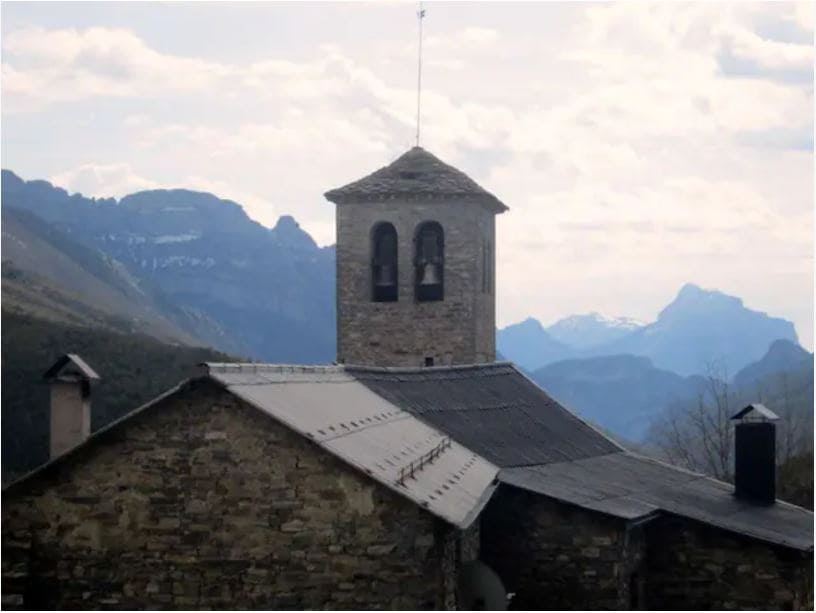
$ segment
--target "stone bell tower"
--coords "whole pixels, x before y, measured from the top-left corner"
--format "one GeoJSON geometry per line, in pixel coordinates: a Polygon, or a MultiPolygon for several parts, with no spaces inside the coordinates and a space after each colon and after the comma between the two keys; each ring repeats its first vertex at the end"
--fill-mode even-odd
{"type": "Polygon", "coordinates": [[[325,193],[326,198],[337,205],[337,362],[349,364],[388,366],[432,366],[491,362],[495,360],[495,215],[508,209],[504,204],[465,175],[419,147],[414,147],[389,165],[357,181],[325,193]]]}

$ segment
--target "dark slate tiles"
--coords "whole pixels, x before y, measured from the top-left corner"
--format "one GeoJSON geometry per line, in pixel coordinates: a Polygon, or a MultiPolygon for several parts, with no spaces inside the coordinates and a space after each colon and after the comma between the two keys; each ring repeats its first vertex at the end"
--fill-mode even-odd
{"type": "Polygon", "coordinates": [[[326,193],[325,197],[332,202],[339,203],[349,200],[378,200],[399,197],[414,199],[418,197],[427,197],[468,198],[488,205],[500,212],[508,208],[493,195],[484,189],[462,172],[443,162],[433,155],[420,147],[414,147],[390,164],[361,179],[326,193]]]}
{"type": "Polygon", "coordinates": [[[592,510],[625,519],[637,519],[658,511],[671,513],[765,541],[803,550],[813,549],[813,513],[780,501],[773,505],[754,504],[734,497],[733,486],[628,452],[619,452],[584,459],[538,466],[508,468],[501,471],[499,477],[502,482],[592,510]]]}
{"type": "Polygon", "coordinates": [[[765,541],[802,550],[813,550],[813,513],[780,501],[773,505],[753,504],[734,498],[732,486],[625,450],[566,410],[508,362],[482,365],[420,369],[346,367],[346,371],[380,396],[449,435],[455,440],[502,468],[498,476],[501,482],[591,510],[628,520],[643,519],[657,513],[670,513],[765,541]]]}
{"type": "Polygon", "coordinates": [[[347,371],[377,394],[403,409],[423,419],[498,466],[503,467],[561,462],[619,451],[620,447],[570,413],[511,365],[500,363],[473,367],[407,370],[403,369],[371,369],[347,367],[347,371]]]}

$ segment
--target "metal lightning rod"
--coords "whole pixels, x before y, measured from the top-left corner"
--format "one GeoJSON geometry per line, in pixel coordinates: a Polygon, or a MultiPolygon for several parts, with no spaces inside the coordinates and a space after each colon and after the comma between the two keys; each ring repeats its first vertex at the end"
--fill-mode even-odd
{"type": "Polygon", "coordinates": [[[416,130],[416,146],[419,146],[420,140],[421,106],[421,89],[422,67],[422,56],[423,20],[425,16],[425,11],[423,7],[423,3],[420,0],[419,5],[419,9],[417,13],[419,29],[418,65],[417,94],[417,107],[416,130]]]}

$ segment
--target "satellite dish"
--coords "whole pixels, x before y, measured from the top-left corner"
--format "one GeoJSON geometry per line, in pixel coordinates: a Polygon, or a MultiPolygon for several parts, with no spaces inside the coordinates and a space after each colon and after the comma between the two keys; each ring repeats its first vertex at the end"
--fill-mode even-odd
{"type": "Polygon", "coordinates": [[[488,566],[478,560],[464,564],[459,571],[457,583],[458,609],[463,610],[507,610],[508,595],[498,575],[488,566]]]}

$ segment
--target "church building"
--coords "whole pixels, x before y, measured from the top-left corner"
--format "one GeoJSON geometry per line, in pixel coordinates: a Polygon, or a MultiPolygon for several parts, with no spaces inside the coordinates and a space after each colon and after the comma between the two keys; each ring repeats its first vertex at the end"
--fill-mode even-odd
{"type": "Polygon", "coordinates": [[[52,395],[52,460],[2,490],[2,603],[4,608],[371,609],[813,609],[813,513],[775,499],[773,412],[755,404],[735,415],[737,487],[630,452],[563,407],[510,362],[495,362],[495,217],[508,207],[464,174],[417,146],[380,170],[325,195],[337,208],[337,362],[326,367],[239,363],[201,364],[201,373],[91,435],[83,425],[96,373],[77,356],[68,356],[46,374],[61,393],[52,395]],[[57,401],[77,397],[82,404],[57,401]]]}

